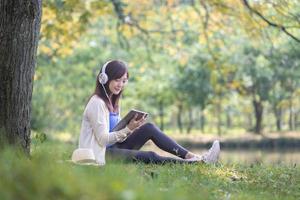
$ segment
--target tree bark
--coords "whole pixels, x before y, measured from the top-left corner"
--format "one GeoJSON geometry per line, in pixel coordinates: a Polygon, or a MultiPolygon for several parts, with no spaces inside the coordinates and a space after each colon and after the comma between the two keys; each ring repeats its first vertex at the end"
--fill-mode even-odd
{"type": "Polygon", "coordinates": [[[0,0],[0,66],[1,64],[0,73],[0,129],[1,139],[8,143],[22,148],[25,152],[29,153],[30,147],[30,130],[31,104],[33,84],[34,70],[36,62],[36,55],[40,28],[42,3],[41,0],[29,0],[25,1],[17,0],[0,0]]]}
{"type": "Polygon", "coordinates": [[[255,112],[255,116],[256,122],[254,131],[256,132],[254,133],[260,134],[262,129],[262,120],[263,110],[263,106],[261,101],[253,100],[253,104],[255,112]]]}

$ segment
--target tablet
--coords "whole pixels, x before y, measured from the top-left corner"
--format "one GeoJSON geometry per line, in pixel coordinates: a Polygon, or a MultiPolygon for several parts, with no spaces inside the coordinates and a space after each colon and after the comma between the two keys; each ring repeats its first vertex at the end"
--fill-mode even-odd
{"type": "Polygon", "coordinates": [[[122,129],[126,127],[126,126],[130,121],[130,120],[134,118],[135,114],[139,115],[137,116],[137,120],[141,119],[142,117],[146,118],[148,115],[148,113],[141,111],[133,109],[131,109],[118,123],[112,130],[113,131],[117,131],[122,129]]]}

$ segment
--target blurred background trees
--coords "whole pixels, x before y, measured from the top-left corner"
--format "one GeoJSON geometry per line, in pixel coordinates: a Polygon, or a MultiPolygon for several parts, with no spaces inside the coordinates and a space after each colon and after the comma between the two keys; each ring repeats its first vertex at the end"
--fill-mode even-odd
{"type": "Polygon", "coordinates": [[[236,131],[241,132],[250,131],[256,133],[293,130],[299,130],[300,122],[300,44],[299,40],[300,20],[300,3],[292,0],[271,1],[237,0],[215,1],[173,0],[163,1],[157,0],[143,1],[115,0],[107,1],[85,0],[44,0],[41,35],[39,47],[38,64],[34,79],[32,129],[49,133],[66,132],[75,136],[79,133],[83,109],[95,86],[96,75],[104,62],[111,58],[121,58],[129,63],[130,81],[125,91],[121,105],[123,115],[132,107],[150,112],[151,120],[167,131],[185,133],[195,131],[205,133],[225,134],[236,131]]]}

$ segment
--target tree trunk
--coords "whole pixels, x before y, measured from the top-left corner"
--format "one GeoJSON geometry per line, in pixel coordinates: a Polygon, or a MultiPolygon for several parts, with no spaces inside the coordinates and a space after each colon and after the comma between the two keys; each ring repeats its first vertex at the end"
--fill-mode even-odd
{"type": "Polygon", "coordinates": [[[227,111],[226,114],[226,125],[227,129],[230,129],[232,126],[232,122],[231,115],[229,111],[227,111]]]}
{"type": "Polygon", "coordinates": [[[182,120],[181,116],[182,118],[183,107],[181,103],[178,105],[177,121],[178,127],[180,131],[181,134],[183,131],[182,120]]]}
{"type": "Polygon", "coordinates": [[[163,122],[164,112],[163,101],[159,101],[159,109],[160,123],[160,128],[163,132],[164,128],[164,120],[163,122]]]}
{"type": "Polygon", "coordinates": [[[293,113],[293,106],[292,97],[289,101],[289,130],[293,130],[295,129],[295,125],[293,113]]]}
{"type": "Polygon", "coordinates": [[[247,131],[253,131],[253,117],[252,113],[247,113],[246,116],[246,121],[247,125],[246,123],[247,129],[247,131]]]}
{"type": "Polygon", "coordinates": [[[189,134],[192,128],[194,123],[193,116],[192,108],[190,107],[188,110],[188,117],[189,115],[188,120],[187,133],[189,134]]]}
{"type": "Polygon", "coordinates": [[[263,106],[261,101],[253,100],[253,104],[255,112],[255,116],[256,122],[254,132],[255,130],[255,133],[259,134],[261,133],[262,125],[262,120],[263,110],[263,106]]]}
{"type": "Polygon", "coordinates": [[[201,132],[204,133],[205,123],[204,108],[201,108],[200,113],[200,122],[201,132]]]}
{"type": "Polygon", "coordinates": [[[282,129],[282,125],[281,127],[282,123],[282,109],[280,108],[276,108],[278,107],[274,106],[274,113],[276,121],[276,125],[277,131],[281,131],[282,129]]]}
{"type": "Polygon", "coordinates": [[[300,112],[296,112],[298,113],[295,113],[294,118],[295,126],[295,130],[299,130],[298,129],[300,123],[298,122],[298,118],[300,114],[300,112]]]}
{"type": "Polygon", "coordinates": [[[1,138],[10,144],[23,148],[26,153],[29,153],[30,147],[30,129],[31,105],[34,70],[36,62],[36,54],[40,29],[42,2],[38,0],[23,1],[19,0],[1,0],[0,3],[0,85],[0,133],[1,138]]]}

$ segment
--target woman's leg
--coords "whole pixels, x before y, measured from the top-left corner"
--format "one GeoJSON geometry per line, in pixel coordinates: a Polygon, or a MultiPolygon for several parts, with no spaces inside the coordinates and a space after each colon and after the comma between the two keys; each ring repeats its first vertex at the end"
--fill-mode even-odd
{"type": "Polygon", "coordinates": [[[173,140],[163,133],[161,130],[151,123],[146,123],[132,133],[125,141],[121,143],[117,143],[112,146],[112,148],[117,147],[117,148],[139,150],[148,140],[152,140],[159,148],[165,151],[184,159],[189,152],[189,151],[184,148],[178,144],[173,140]]]}
{"type": "Polygon", "coordinates": [[[115,158],[131,162],[134,161],[139,161],[148,164],[150,163],[157,164],[176,163],[181,164],[187,163],[185,164],[190,164],[198,162],[199,161],[194,161],[181,159],[177,158],[164,157],[159,155],[154,152],[150,151],[143,151],[127,149],[109,147],[106,151],[106,155],[109,157],[115,158]]]}

